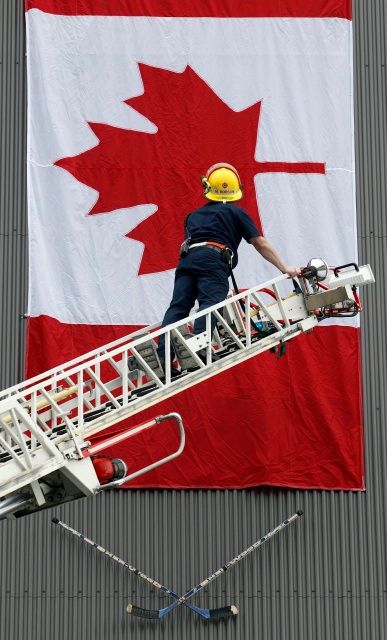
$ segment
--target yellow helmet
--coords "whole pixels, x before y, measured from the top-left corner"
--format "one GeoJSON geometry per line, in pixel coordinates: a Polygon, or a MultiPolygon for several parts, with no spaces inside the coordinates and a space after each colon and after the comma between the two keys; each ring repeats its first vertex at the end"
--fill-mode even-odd
{"type": "Polygon", "coordinates": [[[204,195],[207,199],[215,201],[235,201],[240,200],[243,196],[242,186],[238,172],[232,165],[225,163],[218,163],[211,166],[208,170],[205,176],[202,177],[202,184],[204,188],[204,195]]]}

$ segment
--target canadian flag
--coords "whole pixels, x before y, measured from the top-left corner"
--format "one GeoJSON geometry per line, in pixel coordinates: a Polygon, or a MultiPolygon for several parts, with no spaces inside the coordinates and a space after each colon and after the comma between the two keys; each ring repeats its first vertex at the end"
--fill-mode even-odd
{"type": "MultiPolygon", "coordinates": [[[[29,107],[28,120],[28,192],[30,247],[30,277],[27,373],[33,375],[162,318],[170,300],[185,215],[203,202],[200,178],[211,164],[222,161],[234,164],[241,175],[246,195],[241,203],[287,264],[305,265],[311,257],[322,257],[332,264],[352,263],[357,257],[354,187],[354,158],[351,6],[349,0],[226,0],[220,3],[149,0],[26,0],[29,107]]],[[[180,411],[187,428],[187,448],[179,460],[140,478],[134,486],[183,487],[242,487],[267,485],[309,488],[364,489],[361,412],[359,330],[353,320],[327,321],[312,333],[290,342],[287,355],[277,361],[271,353],[258,356],[157,406],[157,412],[180,411]]],[[[277,273],[246,243],[242,243],[235,275],[240,288],[252,287],[277,273]]],[[[141,450],[120,450],[121,457],[138,457],[141,450]]]]}

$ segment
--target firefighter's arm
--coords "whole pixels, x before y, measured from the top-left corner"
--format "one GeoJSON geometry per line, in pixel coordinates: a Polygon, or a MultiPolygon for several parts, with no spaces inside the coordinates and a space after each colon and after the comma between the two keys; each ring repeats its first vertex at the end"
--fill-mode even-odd
{"type": "Polygon", "coordinates": [[[284,265],[279,256],[275,250],[266,238],[262,236],[258,236],[250,239],[250,242],[254,247],[262,256],[265,259],[279,269],[282,273],[293,277],[300,274],[300,268],[293,266],[288,266],[284,265]]]}

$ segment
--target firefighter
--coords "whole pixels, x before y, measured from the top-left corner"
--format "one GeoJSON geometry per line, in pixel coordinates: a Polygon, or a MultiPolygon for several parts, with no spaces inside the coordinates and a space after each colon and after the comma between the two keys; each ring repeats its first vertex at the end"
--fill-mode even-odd
{"type": "MultiPolygon", "coordinates": [[[[233,203],[243,198],[243,189],[238,172],[232,165],[225,163],[218,163],[211,166],[202,180],[204,196],[210,201],[187,215],[184,225],[185,240],[181,246],[179,262],[176,271],[172,300],[163,318],[162,327],[187,317],[197,299],[200,311],[224,300],[228,295],[230,269],[234,268],[238,261],[238,248],[242,238],[251,244],[264,258],[275,266],[284,274],[294,277],[300,273],[298,267],[284,265],[279,256],[267,239],[261,236],[255,224],[246,211],[233,203]]],[[[161,363],[165,365],[165,340],[162,334],[159,341],[158,352],[161,363]]],[[[195,321],[194,333],[198,334],[205,331],[205,317],[195,321]]]]}

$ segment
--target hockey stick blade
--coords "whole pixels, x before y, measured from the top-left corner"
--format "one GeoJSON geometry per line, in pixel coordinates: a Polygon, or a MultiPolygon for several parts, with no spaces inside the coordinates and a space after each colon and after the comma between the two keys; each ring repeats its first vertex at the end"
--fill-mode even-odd
{"type": "MultiPolygon", "coordinates": [[[[127,604],[127,611],[128,613],[137,617],[149,619],[160,619],[179,606],[177,602],[176,602],[160,610],[155,610],[139,607],[131,603],[127,604]]],[[[231,617],[238,614],[238,608],[234,605],[227,606],[219,608],[209,609],[202,608],[192,605],[188,605],[189,608],[203,617],[207,619],[217,619],[231,617]]]]}
{"type": "MultiPolygon", "coordinates": [[[[210,583],[255,550],[261,546],[301,516],[303,515],[303,511],[299,510],[292,515],[284,520],[277,526],[236,556],[231,560],[188,591],[176,601],[163,609],[155,610],[144,609],[136,606],[131,603],[127,606],[127,612],[133,615],[140,617],[152,619],[160,619],[182,605],[188,606],[187,600],[204,588],[210,583]]],[[[214,610],[212,617],[207,609],[208,616],[213,618],[234,615],[238,612],[237,607],[235,612],[231,607],[224,607],[219,610],[217,615],[214,610]]],[[[176,594],[172,594],[169,590],[169,594],[176,598],[176,594]]]]}
{"type": "Polygon", "coordinates": [[[128,613],[141,618],[152,619],[159,619],[162,617],[159,610],[152,610],[136,606],[129,602],[126,609],[128,613]]]}
{"type": "Polygon", "coordinates": [[[229,605],[231,606],[220,607],[222,608],[210,609],[208,610],[210,619],[217,619],[234,616],[238,614],[238,608],[234,605],[229,605]]]}
{"type": "MultiPolygon", "coordinates": [[[[56,517],[52,517],[52,522],[58,525],[79,539],[84,543],[91,545],[97,551],[106,556],[113,561],[124,567],[137,576],[145,580],[153,586],[178,601],[180,597],[175,592],[156,581],[106,549],[60,520],[56,517]]],[[[127,608],[128,612],[143,618],[156,619],[160,617],[158,611],[147,610],[140,607],[136,607],[132,605],[127,608]]],[[[191,604],[187,602],[183,602],[184,606],[206,619],[220,615],[215,613],[217,610],[204,609],[191,604]]]]}

